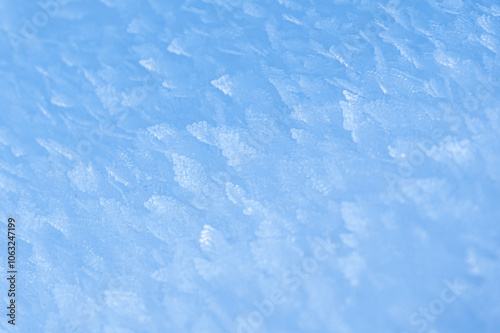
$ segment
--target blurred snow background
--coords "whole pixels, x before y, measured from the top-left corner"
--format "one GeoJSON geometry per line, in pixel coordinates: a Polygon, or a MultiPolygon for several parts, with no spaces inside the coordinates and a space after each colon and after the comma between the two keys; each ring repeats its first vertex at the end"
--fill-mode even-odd
{"type": "MultiPolygon", "coordinates": [[[[19,315],[15,330],[2,319],[1,332],[242,332],[336,332],[343,333],[408,332],[450,333],[467,332],[500,333],[500,207],[500,4],[493,0],[412,0],[408,1],[330,0],[189,0],[181,1],[55,0],[16,2],[1,0],[0,5],[0,210],[4,225],[9,215],[18,217],[19,315]],[[314,259],[319,248],[325,260],[314,259]]],[[[6,251],[0,251],[0,261],[6,262],[6,251]]]]}

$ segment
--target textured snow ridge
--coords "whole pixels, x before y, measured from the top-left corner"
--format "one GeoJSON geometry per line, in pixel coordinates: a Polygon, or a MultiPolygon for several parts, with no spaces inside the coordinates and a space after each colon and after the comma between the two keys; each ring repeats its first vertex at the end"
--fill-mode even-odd
{"type": "MultiPolygon", "coordinates": [[[[4,238],[7,216],[17,216],[19,264],[18,324],[14,329],[2,318],[0,332],[141,332],[252,333],[256,332],[409,333],[500,333],[500,207],[500,4],[493,0],[339,0],[327,1],[305,0],[166,0],[46,0],[23,2],[0,1],[0,207],[4,238]]],[[[6,251],[1,250],[0,262],[7,263],[6,251]]]]}

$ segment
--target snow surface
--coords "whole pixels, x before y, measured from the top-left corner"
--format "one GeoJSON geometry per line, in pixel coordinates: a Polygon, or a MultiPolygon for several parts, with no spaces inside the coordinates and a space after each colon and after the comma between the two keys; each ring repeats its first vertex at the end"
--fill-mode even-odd
{"type": "MultiPolygon", "coordinates": [[[[0,1],[0,210],[3,240],[9,215],[18,219],[18,323],[14,329],[2,314],[0,332],[193,332],[197,333],[234,332],[431,333],[500,332],[500,3],[496,0],[183,0],[83,0],[4,1],[0,1]]],[[[2,277],[1,292],[6,301],[7,281],[2,277]]],[[[6,249],[0,249],[0,262],[6,267],[6,249]]]]}

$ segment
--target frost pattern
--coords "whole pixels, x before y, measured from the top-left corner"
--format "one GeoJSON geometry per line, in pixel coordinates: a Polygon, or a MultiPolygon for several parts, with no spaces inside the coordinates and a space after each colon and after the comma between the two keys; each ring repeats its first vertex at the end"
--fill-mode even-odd
{"type": "Polygon", "coordinates": [[[14,214],[20,222],[19,238],[20,304],[18,332],[237,332],[487,332],[500,332],[498,292],[500,250],[498,235],[500,184],[500,6],[496,1],[440,0],[410,1],[391,0],[277,1],[198,0],[186,1],[73,1],[53,0],[39,3],[1,2],[0,75],[0,194],[2,219],[14,214]],[[441,301],[441,291],[455,301],[441,301]]]}

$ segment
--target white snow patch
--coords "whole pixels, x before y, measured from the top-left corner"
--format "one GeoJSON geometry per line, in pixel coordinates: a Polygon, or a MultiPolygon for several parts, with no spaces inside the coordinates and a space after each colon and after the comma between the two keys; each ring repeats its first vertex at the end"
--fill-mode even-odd
{"type": "Polygon", "coordinates": [[[147,128],[148,132],[155,136],[158,140],[163,141],[169,136],[173,136],[175,132],[174,131],[168,124],[159,124],[147,128]]]}
{"type": "Polygon", "coordinates": [[[181,46],[179,41],[176,37],[176,39],[174,39],[168,47],[167,50],[172,53],[179,55],[187,56],[190,57],[191,55],[184,51],[184,50],[181,46]]]}
{"type": "Polygon", "coordinates": [[[82,162],[72,170],[68,172],[68,176],[71,180],[78,188],[81,192],[92,192],[98,190],[98,182],[97,178],[95,174],[91,162],[87,167],[82,162]]]}
{"type": "Polygon", "coordinates": [[[225,75],[216,80],[212,80],[211,83],[213,86],[219,89],[225,94],[229,96],[232,96],[232,87],[234,84],[232,80],[229,75],[225,75]]]}
{"type": "Polygon", "coordinates": [[[150,71],[156,71],[157,65],[156,61],[154,59],[150,58],[148,59],[144,59],[139,61],[139,62],[142,66],[150,71]]]}
{"type": "Polygon", "coordinates": [[[175,175],[174,179],[180,186],[184,188],[192,191],[198,193],[202,192],[203,188],[207,181],[206,175],[204,170],[201,164],[194,160],[184,156],[173,154],[172,156],[174,164],[174,168],[175,175]]]}

